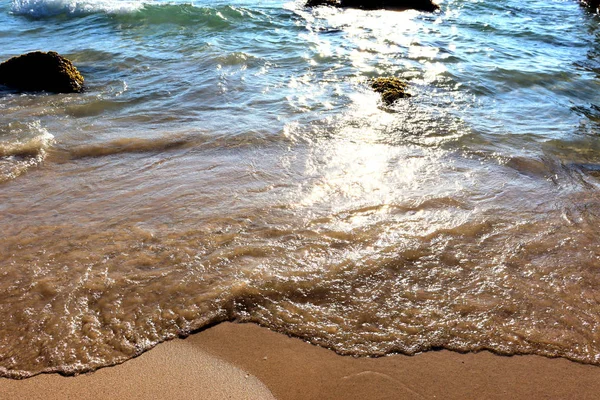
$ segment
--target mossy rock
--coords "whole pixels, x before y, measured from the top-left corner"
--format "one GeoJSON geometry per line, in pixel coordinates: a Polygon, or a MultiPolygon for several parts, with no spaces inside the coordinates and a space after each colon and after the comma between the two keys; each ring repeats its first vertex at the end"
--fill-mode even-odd
{"type": "Polygon", "coordinates": [[[68,93],[81,92],[83,89],[84,78],[73,64],[67,59],[52,51],[48,52],[43,52],[37,51],[14,57],[0,64],[0,84],[22,91],[45,91],[57,93],[68,93]]]}
{"type": "Polygon", "coordinates": [[[396,77],[379,77],[381,78],[376,78],[371,81],[371,86],[374,90],[376,92],[380,93],[383,101],[388,105],[390,105],[399,99],[411,97],[411,95],[405,91],[408,87],[408,84],[400,79],[396,77]]]}
{"type": "Polygon", "coordinates": [[[347,8],[355,8],[367,10],[383,9],[396,10],[400,10],[415,9],[415,10],[432,12],[438,10],[439,6],[431,0],[308,0],[306,4],[307,7],[323,6],[329,6],[347,8]]]}

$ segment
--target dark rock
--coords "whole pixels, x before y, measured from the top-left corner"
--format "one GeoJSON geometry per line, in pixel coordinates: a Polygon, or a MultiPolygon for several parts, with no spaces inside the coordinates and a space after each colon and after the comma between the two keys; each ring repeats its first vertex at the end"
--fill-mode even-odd
{"type": "Polygon", "coordinates": [[[408,84],[398,78],[394,77],[379,77],[381,78],[376,78],[371,81],[371,87],[377,92],[381,94],[382,99],[386,104],[390,105],[398,99],[403,98],[411,97],[410,93],[406,93],[406,91],[408,84]]]}
{"type": "Polygon", "coordinates": [[[600,0],[581,0],[581,3],[594,11],[598,11],[600,7],[600,0]]]}
{"type": "Polygon", "coordinates": [[[340,1],[338,0],[308,0],[305,5],[307,7],[325,6],[340,7],[340,1]]]}
{"type": "Polygon", "coordinates": [[[413,9],[421,11],[427,11],[432,12],[439,9],[439,6],[430,0],[308,0],[306,4],[307,7],[323,6],[329,6],[346,8],[356,8],[368,10],[381,9],[400,10],[413,9]]]}
{"type": "Polygon", "coordinates": [[[0,65],[0,84],[22,91],[45,91],[59,93],[64,93],[81,92],[83,89],[84,78],[70,61],[61,56],[55,52],[41,52],[37,51],[9,59],[0,65]]]}

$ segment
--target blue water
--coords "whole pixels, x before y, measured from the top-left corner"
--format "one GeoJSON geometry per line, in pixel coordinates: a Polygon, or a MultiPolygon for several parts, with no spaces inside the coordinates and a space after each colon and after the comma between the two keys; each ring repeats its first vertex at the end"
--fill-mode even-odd
{"type": "Polygon", "coordinates": [[[595,270],[600,258],[598,239],[600,170],[600,18],[573,0],[442,1],[438,13],[303,8],[302,2],[268,1],[136,1],[0,0],[0,60],[35,50],[56,51],[71,60],[86,78],[83,94],[18,93],[7,88],[0,92],[0,230],[6,236],[0,248],[0,272],[7,283],[0,288],[0,367],[6,376],[25,376],[43,371],[79,372],[124,360],[166,339],[224,320],[252,321],[295,335],[345,354],[378,355],[394,352],[413,353],[439,347],[465,351],[487,349],[506,354],[532,353],[600,363],[600,277],[595,270]],[[386,106],[369,87],[369,78],[392,75],[407,80],[412,97],[386,106]]]}
{"type": "Polygon", "coordinates": [[[337,11],[329,9],[304,10],[299,3],[271,2],[214,2],[206,3],[90,1],[42,1],[2,2],[2,58],[7,58],[27,51],[52,49],[72,59],[87,78],[88,99],[71,113],[99,113],[106,108],[114,130],[134,115],[154,128],[170,114],[178,117],[165,123],[170,126],[182,123],[189,127],[227,131],[223,134],[238,134],[252,130],[268,134],[291,122],[310,122],[341,113],[352,101],[352,94],[366,89],[360,80],[375,76],[391,74],[411,79],[413,90],[427,107],[444,107],[444,112],[470,109],[468,114],[453,113],[478,132],[494,135],[529,134],[545,138],[565,138],[577,127],[585,133],[594,133],[584,114],[597,101],[596,20],[575,2],[567,1],[489,4],[482,2],[455,1],[442,3],[442,13],[337,11]],[[223,109],[236,123],[222,125],[223,109]],[[105,101],[94,108],[90,102],[105,101]]]}

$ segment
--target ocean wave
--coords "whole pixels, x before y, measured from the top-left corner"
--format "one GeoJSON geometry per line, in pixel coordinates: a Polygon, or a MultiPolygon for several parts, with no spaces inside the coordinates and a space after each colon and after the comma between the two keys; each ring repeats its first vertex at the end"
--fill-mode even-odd
{"type": "MultiPolygon", "coordinates": [[[[30,124],[14,124],[13,129],[9,129],[9,139],[4,140],[0,140],[0,183],[14,179],[21,175],[30,168],[39,165],[46,157],[46,151],[54,142],[54,136],[45,130],[38,121],[30,124]]],[[[0,134],[4,130],[0,129],[0,134]]],[[[0,139],[4,136],[0,135],[0,139]]]]}
{"type": "Polygon", "coordinates": [[[220,27],[232,22],[254,17],[255,13],[241,7],[227,6],[199,6],[189,3],[166,2],[162,3],[151,1],[121,0],[13,0],[11,10],[13,14],[37,18],[46,18],[59,16],[76,17],[81,17],[93,14],[105,14],[121,18],[130,19],[155,24],[163,23],[178,24],[203,23],[220,27]]]}
{"type": "Polygon", "coordinates": [[[267,146],[271,144],[290,140],[283,135],[263,136],[250,133],[246,135],[240,135],[232,137],[228,136],[197,134],[181,134],[151,138],[142,138],[128,137],[115,139],[102,142],[90,143],[62,149],[53,149],[53,160],[57,160],[62,158],[73,159],[101,157],[125,154],[154,153],[185,149],[218,149],[247,147],[254,148],[267,146]]]}
{"type": "Polygon", "coordinates": [[[139,1],[91,0],[13,0],[11,10],[14,14],[23,15],[39,18],[61,15],[65,14],[77,16],[103,12],[113,14],[124,14],[137,11],[144,7],[145,2],[139,1]]]}
{"type": "Polygon", "coordinates": [[[34,157],[44,153],[47,148],[54,142],[54,136],[46,131],[46,130],[40,127],[39,123],[36,123],[31,126],[40,132],[37,135],[23,139],[17,140],[0,141],[0,157],[9,157],[13,156],[20,157],[34,157]]]}
{"type": "Polygon", "coordinates": [[[67,150],[70,157],[73,158],[100,157],[126,153],[135,153],[158,152],[170,150],[190,147],[199,142],[199,140],[192,137],[176,136],[174,137],[168,137],[152,139],[136,138],[121,138],[106,142],[82,145],[67,150]]]}

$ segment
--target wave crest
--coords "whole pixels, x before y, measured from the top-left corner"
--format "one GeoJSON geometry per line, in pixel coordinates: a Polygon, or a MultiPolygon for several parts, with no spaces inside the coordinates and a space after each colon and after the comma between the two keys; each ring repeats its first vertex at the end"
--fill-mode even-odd
{"type": "Polygon", "coordinates": [[[0,157],[8,157],[12,156],[21,157],[35,157],[44,154],[46,149],[54,142],[54,136],[47,132],[43,132],[38,135],[28,139],[19,141],[9,142],[0,142],[0,157]]]}
{"type": "Polygon", "coordinates": [[[228,5],[222,6],[197,6],[191,3],[184,3],[172,2],[160,3],[150,0],[22,0],[12,0],[11,12],[16,15],[20,15],[35,18],[46,18],[59,16],[80,17],[92,14],[106,14],[123,18],[126,22],[131,19],[153,24],[167,23],[174,24],[205,24],[217,28],[223,28],[234,22],[256,17],[256,13],[245,8],[228,5]]]}
{"type": "Polygon", "coordinates": [[[190,147],[200,140],[192,137],[176,136],[174,137],[166,137],[153,139],[135,138],[120,138],[107,142],[81,145],[68,150],[69,155],[73,158],[98,157],[107,156],[125,153],[136,153],[157,152],[190,147]]]}
{"type": "Polygon", "coordinates": [[[141,1],[87,0],[13,0],[11,9],[14,14],[31,16],[35,18],[61,15],[65,14],[70,15],[86,15],[94,13],[103,12],[114,14],[124,14],[134,12],[143,8],[145,3],[141,1]]]}
{"type": "Polygon", "coordinates": [[[10,139],[0,141],[0,183],[14,179],[25,172],[31,167],[38,165],[46,158],[46,151],[54,142],[54,136],[44,129],[39,122],[21,125],[17,123],[16,126],[9,127],[9,135],[10,139]]]}

